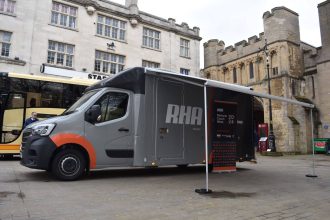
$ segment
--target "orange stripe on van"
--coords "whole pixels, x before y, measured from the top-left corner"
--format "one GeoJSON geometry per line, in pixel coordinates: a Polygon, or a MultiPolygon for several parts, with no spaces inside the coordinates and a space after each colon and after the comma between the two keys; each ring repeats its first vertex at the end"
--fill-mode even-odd
{"type": "Polygon", "coordinates": [[[60,147],[65,144],[78,144],[84,148],[88,153],[90,160],[90,168],[92,169],[96,167],[96,154],[93,146],[87,139],[82,136],[75,134],[68,133],[64,133],[62,134],[57,134],[51,137],[52,141],[56,144],[57,147],[60,147]]]}

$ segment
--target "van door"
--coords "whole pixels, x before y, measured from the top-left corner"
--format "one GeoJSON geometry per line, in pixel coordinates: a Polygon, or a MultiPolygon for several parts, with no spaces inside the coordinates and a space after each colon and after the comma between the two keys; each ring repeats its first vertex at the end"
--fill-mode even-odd
{"type": "Polygon", "coordinates": [[[133,148],[133,125],[132,114],[133,116],[132,96],[129,92],[115,91],[110,91],[103,94],[94,104],[101,106],[101,114],[98,118],[96,123],[92,124],[89,122],[85,121],[85,134],[87,139],[91,142],[94,147],[96,152],[97,166],[99,167],[113,165],[123,166],[124,165],[132,165],[134,153],[133,148]]]}
{"type": "Polygon", "coordinates": [[[183,158],[184,147],[183,142],[184,139],[183,134],[184,128],[184,124],[177,121],[173,120],[168,123],[166,123],[167,110],[176,111],[170,107],[176,108],[180,108],[183,103],[183,84],[181,83],[171,81],[162,79],[159,79],[157,83],[156,118],[156,132],[157,136],[156,141],[156,158],[159,160],[168,160],[179,159],[183,158]]]}

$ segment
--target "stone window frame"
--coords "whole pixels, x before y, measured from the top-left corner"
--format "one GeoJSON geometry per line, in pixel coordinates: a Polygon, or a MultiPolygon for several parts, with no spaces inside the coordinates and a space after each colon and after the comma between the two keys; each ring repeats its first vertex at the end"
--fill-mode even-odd
{"type": "Polygon", "coordinates": [[[239,66],[240,76],[240,84],[243,84],[243,79],[245,79],[246,71],[246,64],[244,62],[240,62],[239,66]]]}
{"type": "Polygon", "coordinates": [[[249,78],[252,79],[254,78],[254,65],[252,61],[250,62],[249,63],[249,78]]]}
{"type": "Polygon", "coordinates": [[[96,29],[96,35],[111,39],[120,41],[125,42],[127,37],[127,22],[123,20],[118,19],[114,17],[105,15],[103,14],[97,14],[96,29]],[[102,19],[99,18],[101,17],[102,19]]]}
{"type": "Polygon", "coordinates": [[[180,55],[181,57],[190,58],[190,40],[182,38],[180,38],[180,55]]]}
{"type": "Polygon", "coordinates": [[[191,74],[190,73],[190,69],[182,68],[180,68],[180,74],[187,75],[191,74]]]}
{"type": "Polygon", "coordinates": [[[150,49],[161,50],[161,32],[147,27],[143,27],[143,31],[142,36],[143,34],[142,41],[142,46],[150,49]]]}
{"type": "Polygon", "coordinates": [[[156,68],[160,68],[160,63],[156,62],[154,62],[146,60],[142,60],[142,67],[156,68]]]}
{"type": "Polygon", "coordinates": [[[15,15],[16,7],[17,0],[0,0],[0,13],[5,14],[11,15],[15,15]]]}
{"type": "Polygon", "coordinates": [[[125,66],[126,58],[126,56],[122,55],[99,50],[95,50],[95,52],[94,71],[98,73],[109,74],[115,74],[123,70],[125,66]]]}
{"type": "Polygon", "coordinates": [[[237,83],[237,70],[235,66],[233,69],[233,83],[237,83]]]}
{"type": "Polygon", "coordinates": [[[48,40],[47,59],[47,63],[53,65],[63,67],[73,68],[74,66],[75,49],[75,45],[56,41],[52,40],[48,40]]]}
{"type": "Polygon", "coordinates": [[[272,74],[273,76],[277,76],[278,74],[278,67],[272,67],[272,74]]]}
{"type": "Polygon", "coordinates": [[[66,28],[68,29],[77,30],[78,24],[78,7],[60,2],[56,1],[52,1],[51,15],[50,20],[50,24],[53,25],[66,28]],[[65,17],[65,22],[64,20],[65,17]]]}
{"type": "Polygon", "coordinates": [[[8,31],[0,30],[0,45],[1,51],[0,56],[3,57],[8,57],[10,56],[11,48],[11,44],[12,44],[11,42],[13,33],[8,31]],[[8,38],[6,40],[5,34],[8,34],[7,37],[9,36],[9,40],[7,40],[8,38]]]}
{"type": "Polygon", "coordinates": [[[270,53],[271,69],[271,74],[274,76],[278,75],[279,71],[278,72],[279,67],[278,69],[279,64],[278,66],[279,62],[278,64],[279,60],[278,55],[276,50],[272,50],[270,53]]]}
{"type": "Polygon", "coordinates": [[[291,88],[292,96],[296,96],[297,94],[297,84],[295,80],[293,79],[291,79],[291,88]]]}

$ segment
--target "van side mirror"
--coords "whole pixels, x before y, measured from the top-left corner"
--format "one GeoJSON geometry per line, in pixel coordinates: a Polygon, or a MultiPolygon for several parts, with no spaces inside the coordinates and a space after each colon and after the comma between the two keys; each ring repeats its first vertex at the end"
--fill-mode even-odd
{"type": "Polygon", "coordinates": [[[101,110],[100,105],[93,105],[91,108],[86,111],[85,116],[85,121],[89,122],[93,124],[97,122],[99,117],[101,116],[101,110]]]}

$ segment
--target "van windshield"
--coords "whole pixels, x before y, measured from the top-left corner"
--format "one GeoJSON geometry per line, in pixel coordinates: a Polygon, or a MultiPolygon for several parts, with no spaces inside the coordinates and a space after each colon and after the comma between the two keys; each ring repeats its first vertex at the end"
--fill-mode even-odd
{"type": "Polygon", "coordinates": [[[70,114],[74,112],[85,103],[100,90],[93,90],[91,91],[90,91],[86,93],[79,99],[69,108],[64,112],[63,113],[62,115],[66,115],[70,114]]]}

